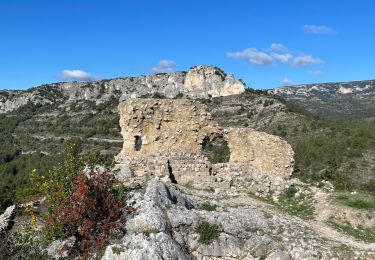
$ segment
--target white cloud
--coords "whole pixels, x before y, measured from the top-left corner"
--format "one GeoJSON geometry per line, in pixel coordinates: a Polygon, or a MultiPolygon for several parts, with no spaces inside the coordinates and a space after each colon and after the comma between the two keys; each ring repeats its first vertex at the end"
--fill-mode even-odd
{"type": "Polygon", "coordinates": [[[151,68],[151,71],[154,73],[169,73],[174,72],[175,68],[175,62],[171,60],[165,60],[167,59],[159,61],[157,66],[151,68]]]}
{"type": "Polygon", "coordinates": [[[254,48],[250,48],[239,52],[227,52],[226,55],[230,58],[239,59],[243,59],[254,65],[265,65],[271,63],[273,59],[270,55],[264,52],[258,51],[258,50],[254,48]]]}
{"type": "Polygon", "coordinates": [[[289,66],[296,67],[302,67],[306,66],[323,64],[324,62],[322,59],[314,57],[310,54],[302,54],[296,51],[293,52],[289,50],[283,45],[279,43],[274,43],[268,48],[263,51],[259,51],[255,48],[249,48],[242,51],[234,52],[226,52],[227,57],[237,59],[243,59],[248,61],[249,63],[257,65],[266,65],[272,63],[280,63],[285,64],[289,66]]]}
{"type": "Polygon", "coordinates": [[[283,45],[279,43],[272,43],[270,47],[270,50],[273,52],[280,53],[284,53],[288,52],[288,49],[283,45]]]}
{"type": "Polygon", "coordinates": [[[94,81],[99,79],[99,77],[94,76],[89,73],[86,72],[81,70],[63,70],[61,73],[60,79],[64,81],[94,81]]]}
{"type": "Polygon", "coordinates": [[[332,35],[336,34],[336,31],[332,28],[322,25],[304,25],[302,28],[305,33],[310,34],[317,34],[332,35]]]}
{"type": "Polygon", "coordinates": [[[292,61],[293,57],[294,56],[289,53],[280,54],[278,53],[271,53],[272,56],[274,60],[282,63],[288,64],[292,61]]]}
{"type": "Polygon", "coordinates": [[[286,77],[282,80],[282,84],[285,86],[288,86],[292,84],[292,81],[286,77]]]}
{"type": "Polygon", "coordinates": [[[299,56],[298,56],[293,59],[293,61],[292,65],[298,67],[302,67],[312,65],[316,65],[323,64],[324,62],[322,59],[313,57],[312,55],[308,55],[304,54],[299,56]]]}

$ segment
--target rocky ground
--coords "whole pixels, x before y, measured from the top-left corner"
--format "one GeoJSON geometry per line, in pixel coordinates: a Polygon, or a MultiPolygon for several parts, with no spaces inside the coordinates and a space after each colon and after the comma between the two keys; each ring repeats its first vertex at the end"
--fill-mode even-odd
{"type": "MultiPolygon", "coordinates": [[[[333,216],[339,216],[348,212],[347,219],[354,223],[360,221],[367,223],[369,228],[374,228],[375,213],[350,210],[345,206],[333,203],[329,198],[329,192],[319,188],[313,188],[309,191],[314,199],[315,214],[310,218],[302,218],[288,214],[274,203],[268,203],[263,199],[249,194],[239,193],[234,190],[218,193],[210,191],[193,189],[175,184],[167,184],[154,177],[142,186],[131,189],[128,194],[127,205],[136,208],[133,214],[129,215],[125,228],[127,234],[120,240],[112,241],[111,245],[107,247],[101,259],[105,260],[142,259],[198,259],[202,260],[235,259],[347,259],[375,259],[375,243],[357,239],[337,231],[326,221],[333,216]],[[372,214],[371,219],[365,220],[363,216],[372,214]]],[[[25,216],[17,216],[14,220],[16,208],[11,206],[0,218],[1,234],[18,232],[23,225],[27,225],[25,216]]],[[[69,259],[68,248],[74,245],[74,237],[64,241],[55,241],[46,249],[47,259],[69,259]]]]}
{"type": "Polygon", "coordinates": [[[312,220],[305,220],[285,214],[273,206],[245,194],[219,195],[205,191],[190,190],[184,187],[173,185],[167,185],[153,178],[148,182],[144,193],[140,191],[131,191],[128,203],[136,208],[136,213],[127,222],[128,233],[123,240],[108,247],[102,259],[268,259],[375,259],[375,243],[367,243],[355,240],[336,231],[319,218],[312,220]],[[213,227],[217,227],[217,236],[213,235],[212,241],[201,241],[206,234],[198,229],[202,223],[208,223],[213,227]],[[212,207],[201,207],[209,202],[212,207]]]}

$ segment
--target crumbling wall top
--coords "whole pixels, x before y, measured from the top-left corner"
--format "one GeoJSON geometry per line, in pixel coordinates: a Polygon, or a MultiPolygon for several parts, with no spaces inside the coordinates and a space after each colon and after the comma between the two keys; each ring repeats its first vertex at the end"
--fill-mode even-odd
{"type": "Polygon", "coordinates": [[[206,106],[196,101],[181,99],[174,100],[160,99],[130,99],[120,104],[119,107],[121,132],[124,139],[122,154],[127,156],[138,157],[146,157],[156,152],[161,153],[173,150],[180,151],[185,151],[189,153],[201,154],[202,150],[202,143],[205,137],[212,138],[219,132],[219,128],[216,122],[212,118],[206,106]]]}

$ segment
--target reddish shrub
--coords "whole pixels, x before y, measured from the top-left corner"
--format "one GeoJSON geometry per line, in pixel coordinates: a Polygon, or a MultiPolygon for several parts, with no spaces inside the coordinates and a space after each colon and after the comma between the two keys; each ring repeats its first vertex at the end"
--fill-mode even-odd
{"type": "Polygon", "coordinates": [[[133,209],[124,207],[124,199],[123,192],[117,188],[111,175],[107,173],[92,173],[90,176],[80,175],[74,180],[74,192],[70,195],[65,196],[53,211],[48,220],[51,225],[61,227],[64,236],[76,236],[81,253],[87,254],[93,251],[103,249],[108,245],[109,239],[118,237],[123,235],[119,227],[124,225],[126,213],[133,211],[133,209]]]}

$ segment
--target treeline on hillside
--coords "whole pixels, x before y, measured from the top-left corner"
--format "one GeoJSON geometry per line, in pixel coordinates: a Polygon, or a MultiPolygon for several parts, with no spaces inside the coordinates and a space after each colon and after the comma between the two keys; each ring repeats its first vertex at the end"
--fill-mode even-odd
{"type": "Polygon", "coordinates": [[[18,110],[17,114],[12,115],[8,114],[0,114],[0,138],[1,142],[0,149],[0,210],[3,211],[6,207],[15,203],[16,191],[18,187],[24,187],[28,185],[28,175],[34,167],[40,168],[43,172],[47,172],[49,167],[57,160],[55,156],[46,155],[37,151],[31,154],[23,154],[19,140],[15,138],[14,133],[19,124],[31,118],[37,111],[40,106],[29,103],[18,110]]]}
{"type": "MultiPolygon", "coordinates": [[[[0,114],[0,138],[1,142],[0,149],[0,212],[4,211],[6,207],[20,201],[18,194],[22,190],[30,185],[28,176],[33,169],[37,169],[42,175],[47,175],[50,170],[61,162],[63,157],[64,138],[58,138],[36,139],[31,135],[76,136],[68,139],[76,144],[81,153],[86,153],[106,148],[111,149],[116,145],[116,149],[120,149],[118,143],[99,143],[96,140],[88,141],[88,138],[98,136],[105,136],[110,138],[115,135],[118,136],[120,131],[118,125],[118,115],[106,109],[106,104],[98,106],[97,114],[87,113],[81,116],[69,116],[63,113],[53,118],[54,122],[40,121],[44,118],[39,116],[43,113],[48,113],[56,109],[58,104],[42,106],[30,103],[13,112],[4,114],[0,114]]],[[[90,108],[95,109],[94,104],[90,108]]],[[[114,154],[108,154],[109,157],[114,154]]]]}
{"type": "Polygon", "coordinates": [[[375,165],[363,160],[365,153],[375,152],[375,122],[364,122],[359,121],[345,122],[331,121],[319,119],[320,128],[313,130],[310,128],[306,128],[305,138],[296,139],[292,144],[295,152],[295,176],[307,181],[313,181],[328,180],[332,182],[337,189],[345,190],[349,191],[354,190],[361,190],[370,192],[375,194],[375,165]]]}

